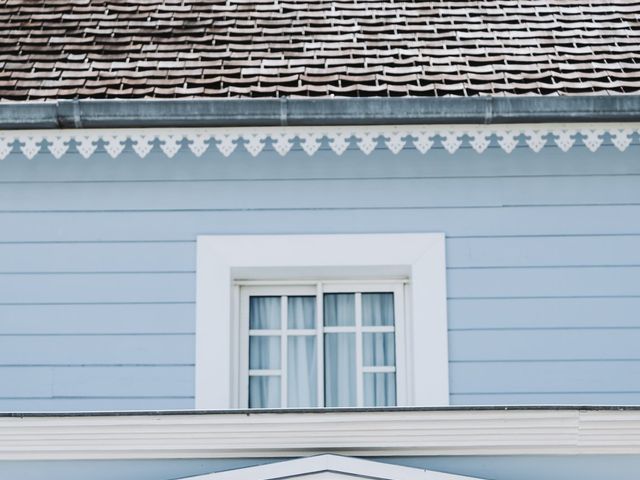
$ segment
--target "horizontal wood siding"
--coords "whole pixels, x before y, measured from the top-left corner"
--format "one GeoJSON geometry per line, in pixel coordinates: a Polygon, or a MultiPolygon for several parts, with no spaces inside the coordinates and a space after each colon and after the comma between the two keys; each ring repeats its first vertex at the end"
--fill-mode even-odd
{"type": "Polygon", "coordinates": [[[425,156],[411,150],[394,155],[382,150],[367,156],[353,149],[339,157],[323,148],[313,158],[298,150],[283,158],[270,151],[256,159],[241,151],[228,158],[214,155],[199,159],[184,150],[172,160],[155,151],[143,160],[127,153],[115,160],[102,153],[86,161],[74,153],[58,161],[43,153],[29,162],[16,153],[0,164],[0,410],[96,410],[192,408],[194,404],[195,240],[198,234],[229,233],[444,232],[447,237],[451,403],[456,404],[544,403],[640,403],[640,316],[640,146],[635,144],[623,153],[608,145],[595,154],[579,146],[564,154],[552,146],[537,154],[519,147],[510,156],[493,146],[480,155],[465,147],[453,157],[438,147],[425,156]]]}
{"type": "MultiPolygon", "coordinates": [[[[615,480],[637,480],[637,473],[640,469],[640,455],[496,455],[484,456],[374,457],[369,460],[473,477],[481,479],[508,480],[570,479],[599,480],[612,477],[611,471],[615,469],[615,480]]],[[[227,459],[206,458],[200,459],[110,460],[84,460],[78,461],[56,460],[24,461],[0,461],[0,477],[9,479],[44,480],[128,480],[169,480],[269,463],[278,460],[270,458],[247,458],[227,459]]]]}

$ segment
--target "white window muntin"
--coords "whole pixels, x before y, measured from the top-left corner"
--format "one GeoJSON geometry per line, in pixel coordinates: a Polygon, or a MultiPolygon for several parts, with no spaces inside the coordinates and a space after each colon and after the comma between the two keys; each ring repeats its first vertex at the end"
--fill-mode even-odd
{"type": "Polygon", "coordinates": [[[306,281],[304,286],[292,284],[277,286],[278,282],[263,281],[235,282],[241,287],[238,317],[236,324],[238,328],[237,336],[240,340],[238,367],[236,371],[240,372],[238,399],[241,407],[249,406],[249,376],[280,376],[281,406],[287,407],[287,342],[289,336],[315,336],[317,357],[317,405],[321,407],[325,404],[324,391],[324,333],[355,333],[356,346],[355,350],[356,366],[356,397],[358,406],[364,406],[363,382],[365,373],[395,373],[396,392],[396,404],[405,405],[408,398],[406,360],[407,340],[405,336],[405,297],[406,281],[381,282],[357,280],[352,282],[338,281],[306,281]],[[392,293],[394,297],[394,326],[366,326],[362,324],[361,294],[369,292],[385,292],[392,293]],[[362,346],[362,333],[394,333],[395,347],[395,362],[393,366],[364,366],[362,346]],[[276,336],[280,338],[280,368],[272,370],[251,370],[248,365],[249,357],[249,340],[250,336],[276,336]],[[253,296],[280,296],[281,314],[279,329],[249,330],[249,299],[253,296]],[[355,293],[355,326],[324,326],[324,293],[355,293]],[[316,298],[315,321],[316,329],[288,329],[287,324],[287,296],[312,296],[316,298]]]}

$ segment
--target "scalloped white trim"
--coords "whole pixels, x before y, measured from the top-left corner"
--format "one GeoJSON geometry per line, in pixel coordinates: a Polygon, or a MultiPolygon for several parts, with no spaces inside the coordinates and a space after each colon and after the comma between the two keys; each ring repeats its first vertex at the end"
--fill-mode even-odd
{"type": "Polygon", "coordinates": [[[268,144],[281,156],[287,155],[297,143],[308,156],[314,155],[324,143],[337,155],[342,155],[353,142],[358,149],[368,155],[378,148],[386,148],[394,155],[408,148],[415,148],[423,155],[439,144],[452,155],[467,143],[476,153],[483,153],[494,139],[504,152],[511,153],[519,146],[526,147],[537,153],[547,146],[555,146],[565,152],[578,145],[585,145],[592,153],[600,149],[607,134],[615,147],[622,152],[631,145],[634,135],[640,135],[640,124],[619,125],[601,124],[577,125],[531,125],[487,126],[479,125],[457,126],[425,126],[277,127],[178,129],[64,130],[10,131],[0,132],[0,161],[13,151],[16,144],[26,158],[31,159],[41,152],[47,151],[57,159],[69,151],[71,142],[85,159],[96,153],[99,143],[112,158],[118,157],[130,141],[133,152],[141,158],[147,156],[156,145],[170,159],[183,148],[187,148],[197,157],[216,151],[226,157],[239,149],[244,149],[254,156],[260,155],[268,144]]]}

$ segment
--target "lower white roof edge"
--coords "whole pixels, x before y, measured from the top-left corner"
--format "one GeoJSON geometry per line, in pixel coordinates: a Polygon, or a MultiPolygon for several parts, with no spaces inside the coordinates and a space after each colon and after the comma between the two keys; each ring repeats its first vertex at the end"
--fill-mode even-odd
{"type": "Polygon", "coordinates": [[[172,459],[187,458],[240,458],[299,457],[327,453],[357,456],[523,455],[545,455],[640,454],[640,410],[599,410],[536,409],[528,410],[456,410],[420,411],[333,411],[322,413],[287,412],[253,413],[142,415],[12,416],[0,417],[0,460],[172,459]]]}

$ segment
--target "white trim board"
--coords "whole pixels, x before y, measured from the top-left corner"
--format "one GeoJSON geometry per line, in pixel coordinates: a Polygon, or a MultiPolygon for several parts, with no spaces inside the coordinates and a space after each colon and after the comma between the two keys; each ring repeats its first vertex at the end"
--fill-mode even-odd
{"type": "Polygon", "coordinates": [[[360,480],[364,478],[374,480],[480,480],[474,477],[463,476],[383,463],[379,462],[329,454],[325,454],[305,458],[290,460],[191,477],[187,477],[181,480],[271,480],[288,479],[311,480],[360,480]]]}
{"type": "Polygon", "coordinates": [[[636,410],[567,410],[545,409],[523,410],[445,410],[397,411],[294,412],[262,413],[256,412],[153,415],[117,415],[0,417],[0,460],[163,459],[200,458],[288,458],[328,453],[355,456],[539,455],[640,454],[640,412],[636,410]]]}
{"type": "Polygon", "coordinates": [[[141,158],[147,156],[158,141],[160,150],[169,158],[174,157],[181,149],[188,150],[195,156],[218,154],[227,157],[240,147],[255,157],[263,152],[268,142],[279,155],[287,155],[298,141],[303,153],[313,156],[325,140],[336,155],[342,155],[350,145],[353,137],[357,149],[369,155],[378,145],[395,154],[405,149],[414,149],[424,155],[438,144],[451,155],[466,144],[479,154],[487,149],[494,138],[503,151],[510,153],[518,146],[527,147],[537,153],[547,146],[556,147],[565,152],[576,146],[583,146],[594,152],[598,150],[607,136],[618,150],[624,151],[640,133],[640,123],[605,124],[579,124],[454,125],[401,125],[273,127],[118,129],[0,130],[0,161],[11,153],[16,141],[23,156],[31,159],[44,149],[58,159],[68,152],[72,142],[83,157],[89,158],[96,152],[99,142],[113,159],[124,151],[126,142],[131,140],[133,152],[141,158]]]}
{"type": "Polygon", "coordinates": [[[409,388],[405,397],[407,406],[440,406],[449,404],[445,255],[445,239],[442,233],[408,234],[281,235],[243,235],[199,236],[197,244],[196,345],[196,409],[224,409],[240,407],[238,382],[240,378],[238,329],[234,322],[234,297],[238,296],[234,283],[238,280],[301,280],[322,275],[332,279],[339,278],[382,279],[409,278],[406,330],[407,347],[404,353],[409,388]]]}

